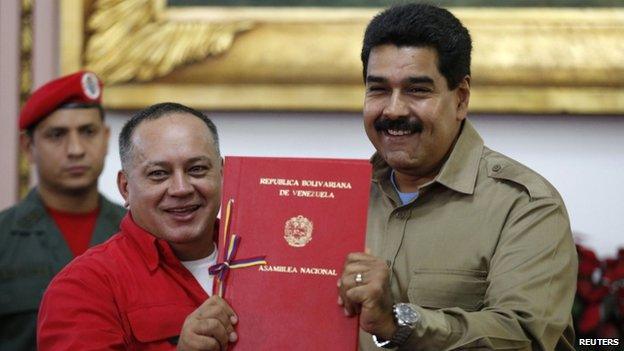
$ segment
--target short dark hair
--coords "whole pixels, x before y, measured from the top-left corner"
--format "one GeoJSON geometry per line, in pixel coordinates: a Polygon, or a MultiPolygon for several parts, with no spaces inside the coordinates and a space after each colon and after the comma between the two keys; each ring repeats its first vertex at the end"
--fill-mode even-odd
{"type": "Polygon", "coordinates": [[[122,166],[125,170],[132,150],[132,143],[131,139],[135,129],[143,122],[149,120],[155,120],[176,113],[187,113],[197,117],[205,123],[210,131],[213,138],[213,142],[218,155],[220,155],[217,129],[213,122],[203,113],[194,109],[178,103],[168,102],[153,105],[139,112],[126,122],[119,136],[119,152],[122,166]]]}
{"type": "Polygon", "coordinates": [[[43,118],[39,119],[39,121],[32,125],[28,127],[25,131],[26,135],[32,138],[35,130],[39,123],[47,118],[51,114],[56,111],[60,109],[82,109],[97,108],[99,112],[102,121],[104,121],[105,113],[101,105],[96,103],[74,102],[70,102],[61,105],[49,114],[43,118]]]}
{"type": "Polygon", "coordinates": [[[447,10],[430,4],[405,4],[388,8],[374,17],[366,28],[361,55],[364,79],[366,82],[367,68],[370,52],[374,47],[386,44],[392,44],[398,47],[430,47],[436,50],[438,55],[437,68],[446,79],[449,89],[455,89],[465,76],[470,74],[470,69],[472,42],[469,32],[456,17],[447,10]]]}

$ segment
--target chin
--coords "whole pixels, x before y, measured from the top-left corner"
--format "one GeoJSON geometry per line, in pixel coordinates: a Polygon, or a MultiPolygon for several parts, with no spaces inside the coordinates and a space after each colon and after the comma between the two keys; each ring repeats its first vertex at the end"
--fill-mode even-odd
{"type": "Polygon", "coordinates": [[[69,177],[61,179],[59,185],[69,188],[84,188],[92,186],[97,184],[97,178],[90,176],[85,175],[78,177],[69,177]]]}
{"type": "Polygon", "coordinates": [[[187,234],[179,235],[174,238],[171,242],[177,244],[192,244],[196,243],[197,244],[201,243],[203,238],[202,235],[195,233],[189,233],[187,234]]]}
{"type": "Polygon", "coordinates": [[[404,153],[396,153],[387,153],[384,155],[384,159],[389,166],[394,169],[401,169],[418,167],[418,161],[412,158],[408,155],[404,153]]]}
{"type": "Polygon", "coordinates": [[[196,224],[188,224],[188,225],[175,228],[171,228],[170,231],[174,235],[169,236],[173,242],[181,243],[190,242],[200,241],[203,237],[208,235],[207,227],[200,226],[196,224]]]}
{"type": "Polygon", "coordinates": [[[69,194],[78,195],[82,195],[89,192],[90,191],[95,187],[97,187],[97,184],[64,184],[59,186],[60,189],[64,189],[65,192],[69,194]]]}

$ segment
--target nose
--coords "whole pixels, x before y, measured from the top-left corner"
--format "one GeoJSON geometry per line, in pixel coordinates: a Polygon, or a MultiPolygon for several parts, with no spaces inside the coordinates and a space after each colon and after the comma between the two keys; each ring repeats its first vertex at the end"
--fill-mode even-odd
{"type": "Polygon", "coordinates": [[[391,119],[408,116],[409,112],[407,105],[401,92],[399,89],[395,89],[390,96],[388,103],[385,107],[383,111],[384,116],[391,119]]]}
{"type": "Polygon", "coordinates": [[[187,175],[182,172],[175,172],[173,176],[169,185],[168,191],[169,195],[176,197],[184,197],[192,194],[194,190],[193,186],[189,180],[187,175]]]}
{"type": "Polygon", "coordinates": [[[68,140],[67,149],[68,156],[71,158],[79,158],[85,155],[85,149],[82,141],[78,132],[70,132],[68,140]]]}

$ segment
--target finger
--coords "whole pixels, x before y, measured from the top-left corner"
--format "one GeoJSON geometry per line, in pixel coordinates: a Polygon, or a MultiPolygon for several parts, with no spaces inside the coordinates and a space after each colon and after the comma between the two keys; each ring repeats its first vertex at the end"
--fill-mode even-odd
{"type": "Polygon", "coordinates": [[[351,283],[355,282],[355,277],[358,273],[366,275],[368,271],[374,270],[379,268],[372,264],[353,263],[348,265],[344,267],[343,274],[344,279],[343,284],[347,283],[351,283]]]}
{"type": "Polygon", "coordinates": [[[355,313],[359,314],[364,312],[368,313],[379,314],[386,310],[390,311],[391,304],[387,306],[384,295],[376,287],[366,286],[360,286],[351,289],[346,292],[347,299],[356,303],[357,308],[355,313]]]}
{"type": "Polygon", "coordinates": [[[386,261],[379,258],[371,258],[373,259],[356,260],[349,262],[343,267],[342,276],[343,277],[342,284],[348,284],[351,282],[356,282],[351,278],[355,278],[358,274],[367,275],[369,271],[379,271],[383,272],[388,271],[389,267],[386,263],[386,261]]]}
{"type": "Polygon", "coordinates": [[[356,306],[355,309],[357,314],[362,306],[359,305],[372,301],[377,301],[383,299],[385,294],[389,291],[389,270],[387,266],[383,265],[362,273],[360,283],[356,282],[356,276],[343,276],[343,285],[342,289],[344,293],[341,295],[342,299],[356,306]]]}
{"type": "Polygon", "coordinates": [[[201,311],[200,318],[217,318],[222,323],[226,330],[227,335],[230,342],[235,342],[238,338],[237,334],[235,331],[234,326],[238,321],[238,317],[226,301],[220,297],[216,296],[212,296],[199,308],[201,311]]]}
{"type": "Polygon", "coordinates": [[[346,263],[353,263],[358,262],[373,261],[380,258],[378,258],[368,253],[362,252],[355,252],[347,255],[346,259],[346,263]]]}
{"type": "Polygon", "coordinates": [[[227,301],[218,296],[215,296],[216,302],[224,309],[225,313],[229,316],[230,320],[230,323],[235,325],[238,321],[238,317],[234,311],[231,307],[227,302],[227,301]]]}
{"type": "Polygon", "coordinates": [[[365,265],[353,264],[346,269],[337,283],[339,295],[338,298],[338,304],[344,307],[346,316],[355,315],[359,309],[356,302],[352,301],[347,297],[346,292],[354,287],[364,284],[364,278],[368,269],[365,265]],[[358,281],[358,277],[361,279],[358,281]]]}
{"type": "Polygon", "coordinates": [[[216,305],[210,306],[204,309],[202,316],[202,320],[213,319],[217,320],[225,329],[225,334],[230,342],[235,342],[238,337],[233,324],[237,321],[231,316],[229,316],[225,310],[223,305],[218,304],[216,305]]]}
{"type": "Polygon", "coordinates": [[[351,264],[346,267],[345,268],[340,279],[340,288],[346,290],[356,286],[364,285],[372,280],[379,279],[384,279],[389,277],[389,268],[384,264],[351,264]]]}
{"type": "Polygon", "coordinates": [[[213,318],[217,319],[223,326],[228,335],[229,335],[234,332],[234,326],[232,323],[232,317],[226,313],[227,312],[223,310],[223,306],[214,306],[215,310],[213,314],[213,318]]]}
{"type": "Polygon", "coordinates": [[[236,324],[238,320],[237,316],[233,310],[225,300],[218,296],[212,296],[208,299],[197,309],[199,314],[199,318],[204,318],[208,317],[209,318],[213,316],[209,312],[212,311],[211,307],[216,306],[220,308],[227,316],[230,320],[230,324],[236,324]]]}
{"type": "Polygon", "coordinates": [[[345,295],[348,301],[359,304],[365,303],[367,300],[371,300],[372,295],[371,288],[366,286],[357,286],[359,287],[354,287],[345,292],[345,295]]]}
{"type": "Polygon", "coordinates": [[[347,290],[345,294],[349,300],[359,304],[361,308],[389,308],[388,302],[392,300],[390,290],[389,281],[389,277],[387,273],[383,271],[371,271],[364,284],[359,285],[347,290]]]}
{"type": "Polygon", "coordinates": [[[222,349],[225,350],[229,341],[229,333],[227,333],[226,329],[220,321],[216,319],[198,319],[193,326],[192,330],[194,334],[203,336],[210,337],[216,340],[222,349]]]}
{"type": "Polygon", "coordinates": [[[350,298],[348,292],[345,292],[345,296],[343,299],[343,310],[345,315],[348,316],[354,316],[358,314],[359,314],[360,310],[361,310],[360,305],[361,304],[355,301],[350,298]]]}
{"type": "Polygon", "coordinates": [[[343,307],[344,313],[347,317],[348,316],[350,315],[348,310],[344,307],[345,305],[345,301],[342,296],[344,293],[341,288],[342,286],[342,284],[341,279],[338,279],[337,283],[338,293],[337,304],[342,307],[343,307]]]}
{"type": "Polygon", "coordinates": [[[225,351],[226,349],[222,347],[219,343],[215,338],[203,335],[193,334],[195,335],[190,336],[188,340],[185,340],[184,345],[188,345],[191,349],[195,350],[216,351],[225,351]]]}
{"type": "Polygon", "coordinates": [[[361,304],[364,300],[358,294],[353,295],[361,300],[354,299],[346,293],[350,290],[367,284],[369,280],[380,279],[387,276],[388,272],[388,267],[385,260],[369,254],[370,253],[357,252],[348,254],[346,260],[342,275],[337,284],[339,293],[338,304],[343,306],[346,315],[351,316],[359,313],[361,309],[361,304]],[[360,281],[356,281],[357,275],[361,275],[360,281]]]}
{"type": "Polygon", "coordinates": [[[340,286],[338,290],[339,294],[338,298],[338,302],[343,308],[345,316],[352,316],[358,314],[360,309],[359,306],[359,302],[351,300],[347,294],[349,290],[356,286],[355,280],[354,276],[350,275],[343,275],[340,282],[340,286]]]}
{"type": "Polygon", "coordinates": [[[345,278],[344,274],[337,282],[338,298],[338,305],[343,306],[344,315],[349,316],[353,315],[353,307],[352,309],[351,304],[348,300],[346,296],[346,287],[344,286],[343,279],[346,279],[345,278]],[[346,307],[349,306],[349,308],[346,307]]]}

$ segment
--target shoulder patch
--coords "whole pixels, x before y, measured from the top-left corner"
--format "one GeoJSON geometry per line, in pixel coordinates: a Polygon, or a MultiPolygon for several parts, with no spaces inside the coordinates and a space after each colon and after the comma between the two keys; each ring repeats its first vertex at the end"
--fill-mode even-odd
{"type": "Polygon", "coordinates": [[[519,163],[505,157],[493,157],[486,160],[486,164],[488,176],[492,178],[510,181],[520,185],[526,189],[532,199],[546,198],[553,196],[553,192],[550,186],[545,179],[535,172],[527,167],[519,163]]]}

